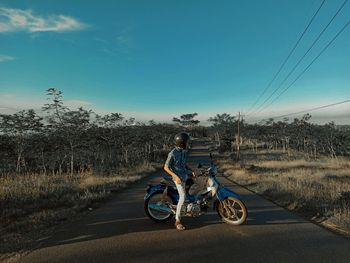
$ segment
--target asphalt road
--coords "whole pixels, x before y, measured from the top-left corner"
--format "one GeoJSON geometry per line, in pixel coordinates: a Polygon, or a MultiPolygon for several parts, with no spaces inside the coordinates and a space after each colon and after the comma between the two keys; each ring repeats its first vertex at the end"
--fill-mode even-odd
{"type": "MultiPolygon", "coordinates": [[[[161,176],[159,172],[140,181],[128,189],[116,194],[113,198],[101,207],[93,211],[83,219],[62,227],[60,231],[43,241],[42,246],[23,258],[20,262],[48,262],[52,263],[57,262],[71,263],[78,262],[211,262],[338,262],[350,262],[350,241],[307,221],[240,187],[223,177],[219,177],[220,181],[229,188],[239,193],[246,204],[249,212],[247,224],[235,227],[222,223],[216,213],[212,211],[208,214],[199,218],[184,218],[183,222],[188,228],[184,231],[177,231],[173,225],[173,221],[161,224],[155,223],[145,216],[143,209],[143,198],[147,182],[151,179],[155,180],[161,176]]],[[[207,146],[209,142],[201,141],[196,141],[189,159],[195,165],[199,162],[205,164],[209,162],[207,146]]]]}

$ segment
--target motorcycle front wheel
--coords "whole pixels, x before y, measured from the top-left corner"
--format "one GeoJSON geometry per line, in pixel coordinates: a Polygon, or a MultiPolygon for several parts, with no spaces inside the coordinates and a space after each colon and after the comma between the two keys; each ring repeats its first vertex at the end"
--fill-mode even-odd
{"type": "Polygon", "coordinates": [[[236,198],[232,197],[227,197],[222,201],[218,202],[217,211],[217,212],[222,219],[225,223],[237,226],[242,224],[246,222],[247,216],[247,211],[246,207],[242,201],[236,198]]]}
{"type": "Polygon", "coordinates": [[[163,195],[163,191],[156,191],[147,198],[144,203],[144,209],[147,216],[151,218],[153,221],[158,222],[165,222],[173,218],[173,213],[171,212],[161,211],[157,209],[154,209],[154,207],[164,206],[166,208],[170,207],[167,204],[177,205],[175,201],[169,194],[163,195]]]}

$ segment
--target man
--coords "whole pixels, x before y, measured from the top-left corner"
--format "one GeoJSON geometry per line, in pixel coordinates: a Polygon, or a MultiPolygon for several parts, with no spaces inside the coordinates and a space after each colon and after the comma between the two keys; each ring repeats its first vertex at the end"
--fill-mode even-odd
{"type": "Polygon", "coordinates": [[[185,228],[181,222],[181,209],[184,203],[186,195],[185,190],[185,183],[187,179],[189,170],[194,176],[194,172],[187,166],[186,161],[186,153],[189,146],[190,138],[188,134],[183,132],[183,133],[176,134],[174,138],[175,142],[175,146],[169,153],[166,161],[164,166],[164,170],[171,176],[177,188],[179,194],[179,198],[177,206],[175,219],[176,219],[175,225],[176,229],[181,230],[185,230],[185,228]]]}

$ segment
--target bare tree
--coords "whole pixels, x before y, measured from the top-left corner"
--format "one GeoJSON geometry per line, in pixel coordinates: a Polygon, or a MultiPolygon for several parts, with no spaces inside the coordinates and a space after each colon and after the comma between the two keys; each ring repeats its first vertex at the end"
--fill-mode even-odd
{"type": "Polygon", "coordinates": [[[194,126],[199,124],[201,122],[198,120],[193,119],[199,114],[195,113],[192,113],[190,114],[184,114],[180,116],[180,118],[175,117],[174,116],[172,121],[177,123],[184,127],[189,128],[194,127],[194,126]]]}
{"type": "Polygon", "coordinates": [[[14,141],[16,150],[15,151],[17,155],[16,166],[16,172],[19,173],[21,172],[21,165],[25,166],[25,160],[23,154],[27,145],[27,141],[28,137],[32,134],[40,131],[43,127],[42,118],[36,115],[35,111],[32,109],[28,110],[23,110],[19,112],[11,115],[0,114],[0,131],[5,134],[10,135],[14,141]]]}

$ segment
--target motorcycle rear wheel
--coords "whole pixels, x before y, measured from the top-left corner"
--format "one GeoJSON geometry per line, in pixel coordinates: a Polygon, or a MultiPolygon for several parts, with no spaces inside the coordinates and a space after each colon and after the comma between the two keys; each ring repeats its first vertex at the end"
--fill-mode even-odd
{"type": "MultiPolygon", "coordinates": [[[[150,204],[156,204],[162,200],[163,192],[164,191],[156,191],[147,198],[144,203],[144,208],[146,215],[156,222],[164,222],[168,221],[174,217],[173,213],[169,213],[165,212],[157,211],[150,208],[150,204]]],[[[163,202],[168,202],[174,205],[176,205],[176,203],[173,197],[168,194],[164,198],[163,202]]]]}
{"type": "Polygon", "coordinates": [[[240,200],[236,198],[232,197],[228,197],[223,200],[223,201],[219,202],[217,208],[217,212],[224,222],[228,224],[237,226],[242,224],[246,222],[247,216],[247,209],[243,202],[240,200]]]}

